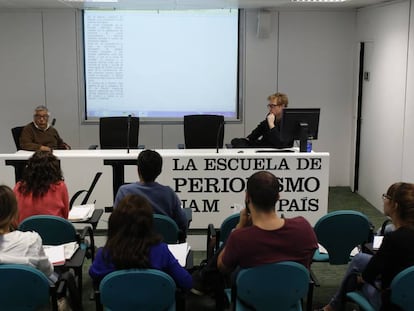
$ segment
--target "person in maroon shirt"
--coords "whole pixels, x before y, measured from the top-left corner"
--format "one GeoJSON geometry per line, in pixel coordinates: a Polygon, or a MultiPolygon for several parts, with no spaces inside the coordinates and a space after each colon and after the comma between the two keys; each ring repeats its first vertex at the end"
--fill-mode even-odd
{"type": "Polygon", "coordinates": [[[232,272],[237,268],[247,268],[265,264],[283,261],[296,261],[309,269],[314,252],[317,247],[317,239],[312,227],[303,217],[287,218],[280,218],[275,211],[275,205],[279,197],[279,184],[277,178],[271,172],[261,171],[255,173],[248,179],[245,197],[246,208],[240,212],[240,220],[234,231],[230,235],[223,250],[218,256],[217,265],[220,271],[226,273],[232,272]]]}

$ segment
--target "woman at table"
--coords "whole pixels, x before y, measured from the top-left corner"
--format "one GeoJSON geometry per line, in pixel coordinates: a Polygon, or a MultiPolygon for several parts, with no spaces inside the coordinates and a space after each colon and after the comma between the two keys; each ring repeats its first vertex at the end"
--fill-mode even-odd
{"type": "Polygon", "coordinates": [[[53,267],[44,251],[41,238],[37,232],[22,232],[14,229],[13,226],[18,217],[18,211],[16,198],[13,192],[8,186],[0,185],[0,263],[5,264],[21,264],[30,266],[36,268],[41,271],[47,276],[51,275],[53,271],[53,267]]]}
{"type": "Polygon", "coordinates": [[[108,225],[108,237],[106,243],[103,248],[99,249],[93,262],[90,268],[89,273],[97,286],[103,277],[113,271],[121,269],[144,268],[158,269],[170,275],[174,280],[177,286],[182,289],[187,290],[192,287],[192,277],[179,263],[169,250],[167,244],[161,242],[161,237],[153,231],[153,211],[149,202],[145,197],[138,195],[127,195],[120,202],[109,218],[108,225]]]}
{"type": "Polygon", "coordinates": [[[414,183],[395,183],[388,188],[387,193],[382,195],[385,215],[390,217],[395,227],[394,231],[385,236],[379,250],[373,255],[365,254],[361,253],[354,257],[349,266],[343,281],[338,291],[328,304],[320,310],[326,311],[339,310],[343,308],[346,291],[353,290],[349,285],[349,281],[352,280],[352,275],[356,275],[355,281],[356,285],[360,286],[363,294],[377,310],[391,311],[400,309],[391,303],[389,287],[394,277],[401,271],[410,266],[414,265],[414,183]]]}
{"type": "Polygon", "coordinates": [[[62,175],[58,159],[50,152],[46,151],[36,151],[28,161],[27,166],[25,167],[22,179],[15,185],[14,190],[18,201],[19,217],[19,223],[26,218],[33,215],[53,215],[62,217],[67,219],[69,211],[69,202],[68,191],[62,175]]]}

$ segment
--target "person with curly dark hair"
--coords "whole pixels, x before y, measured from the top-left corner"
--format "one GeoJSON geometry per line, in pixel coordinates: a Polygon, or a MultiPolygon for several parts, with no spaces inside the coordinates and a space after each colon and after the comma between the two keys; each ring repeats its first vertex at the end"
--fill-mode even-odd
{"type": "Polygon", "coordinates": [[[192,277],[179,263],[169,250],[167,244],[161,242],[161,237],[153,231],[153,211],[149,201],[144,196],[138,195],[126,195],[119,203],[116,209],[113,210],[108,222],[108,237],[105,246],[99,249],[93,262],[89,270],[89,273],[96,285],[108,274],[116,270],[125,269],[144,269],[148,268],[160,270],[168,274],[172,277],[179,288],[188,289],[192,288],[192,277]]]}
{"type": "Polygon", "coordinates": [[[36,151],[28,161],[27,165],[24,171],[22,179],[15,185],[14,190],[17,198],[19,211],[19,223],[26,218],[33,215],[53,215],[62,217],[67,219],[69,211],[69,201],[68,192],[58,160],[51,152],[45,151],[36,151]]]}

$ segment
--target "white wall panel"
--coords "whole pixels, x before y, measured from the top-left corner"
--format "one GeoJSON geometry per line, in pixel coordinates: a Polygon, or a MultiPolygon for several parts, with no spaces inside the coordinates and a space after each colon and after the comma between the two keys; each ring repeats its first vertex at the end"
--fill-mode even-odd
{"type": "Polygon", "coordinates": [[[288,107],[301,108],[321,108],[319,132],[319,139],[312,144],[315,150],[329,152],[331,156],[330,161],[330,186],[337,186],[350,185],[349,172],[351,151],[353,75],[353,64],[355,49],[354,39],[355,35],[355,12],[281,12],[279,28],[279,71],[278,76],[279,90],[288,94],[290,103],[288,107]]]}
{"type": "Polygon", "coordinates": [[[41,12],[28,12],[16,13],[11,11],[9,12],[0,12],[0,126],[0,152],[13,152],[16,150],[11,134],[10,129],[15,126],[24,125],[31,121],[34,107],[44,104],[45,100],[43,49],[43,40],[41,12]]]}
{"type": "Polygon", "coordinates": [[[358,41],[369,41],[370,48],[366,56],[369,65],[370,77],[369,85],[363,99],[362,107],[361,152],[359,187],[359,193],[375,206],[382,210],[381,194],[385,192],[388,186],[402,178],[402,171],[403,143],[405,104],[406,80],[408,41],[409,1],[401,1],[389,5],[359,10],[358,15],[358,41]]]}

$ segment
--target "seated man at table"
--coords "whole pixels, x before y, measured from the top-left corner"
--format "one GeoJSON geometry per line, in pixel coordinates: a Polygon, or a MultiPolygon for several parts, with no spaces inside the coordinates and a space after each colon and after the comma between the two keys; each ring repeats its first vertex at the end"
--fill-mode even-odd
{"type": "Polygon", "coordinates": [[[232,139],[231,144],[233,148],[258,148],[262,147],[279,148],[289,148],[293,146],[293,141],[285,141],[281,139],[280,132],[280,128],[283,111],[288,105],[288,96],[282,93],[276,93],[268,96],[268,105],[267,103],[268,112],[265,119],[245,138],[236,138],[232,139]]]}
{"type": "Polygon", "coordinates": [[[50,151],[54,149],[70,149],[69,145],[65,143],[59,135],[57,131],[49,122],[49,118],[50,114],[46,106],[39,106],[35,108],[33,118],[33,122],[26,125],[23,129],[19,140],[21,149],[25,150],[34,151],[40,150],[45,151],[50,151]]]}
{"type": "Polygon", "coordinates": [[[151,150],[145,150],[139,153],[137,161],[137,168],[139,179],[139,181],[134,183],[124,185],[120,187],[115,198],[114,205],[113,207],[116,208],[119,202],[127,195],[133,194],[145,196],[152,205],[154,213],[168,216],[176,222],[180,230],[185,234],[187,230],[187,219],[185,213],[181,207],[181,203],[178,197],[173,190],[168,186],[161,185],[155,181],[162,171],[162,158],[158,152],[151,150]]]}

